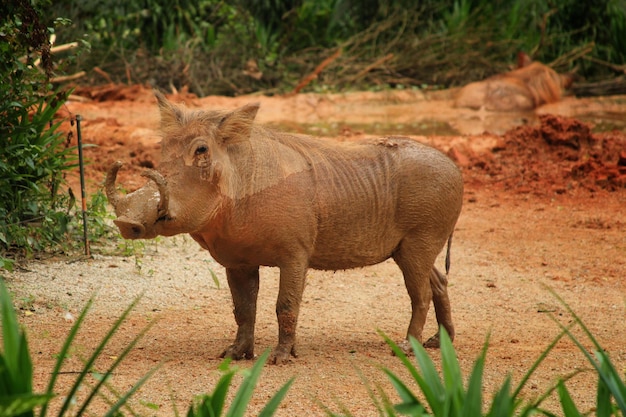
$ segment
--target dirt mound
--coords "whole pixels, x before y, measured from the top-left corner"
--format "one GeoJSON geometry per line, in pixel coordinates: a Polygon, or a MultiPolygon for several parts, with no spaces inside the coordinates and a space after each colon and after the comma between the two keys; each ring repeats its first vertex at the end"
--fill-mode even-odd
{"type": "MultiPolygon", "coordinates": [[[[150,86],[138,84],[128,85],[123,85],[112,83],[98,86],[76,86],[73,92],[74,96],[82,97],[94,102],[129,101],[154,102],[154,95],[150,86]]],[[[183,89],[176,94],[178,100],[193,99],[197,98],[196,94],[189,93],[187,89],[183,89]]]]}
{"type": "Polygon", "coordinates": [[[470,182],[498,184],[506,189],[543,195],[553,193],[562,194],[570,190],[582,189],[594,192],[600,189],[615,191],[626,187],[626,138],[621,132],[592,133],[591,126],[575,119],[551,115],[542,115],[538,126],[525,125],[512,129],[499,138],[498,143],[488,153],[476,154],[465,149],[451,149],[450,156],[463,166],[470,182]]]}

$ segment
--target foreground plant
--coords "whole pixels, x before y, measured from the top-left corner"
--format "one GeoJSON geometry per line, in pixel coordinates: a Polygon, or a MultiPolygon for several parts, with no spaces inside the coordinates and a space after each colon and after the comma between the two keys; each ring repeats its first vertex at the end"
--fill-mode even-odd
{"type": "MultiPolygon", "coordinates": [[[[270,351],[266,350],[247,373],[228,410],[223,414],[226,397],[236,371],[228,367],[225,373],[218,382],[212,394],[206,394],[196,399],[195,403],[188,410],[187,417],[218,417],[223,415],[226,417],[239,417],[244,415],[261,372],[269,356],[270,351]]],[[[293,382],[293,377],[273,396],[258,415],[260,417],[268,417],[274,415],[282,400],[293,382]]],[[[226,364],[230,363],[227,359],[226,364]]]]}
{"type": "MultiPolygon", "coordinates": [[[[623,377],[617,372],[608,355],[581,320],[567,304],[564,300],[553,292],[553,294],[568,311],[574,320],[568,328],[555,320],[562,330],[547,347],[524,375],[518,385],[513,390],[511,376],[507,376],[501,386],[494,391],[486,412],[483,408],[483,377],[489,336],[486,341],[480,354],[476,360],[465,386],[464,380],[454,347],[444,328],[440,329],[441,377],[429,354],[417,340],[411,338],[410,342],[417,366],[407,356],[391,339],[382,335],[411,376],[414,383],[419,387],[420,395],[414,393],[409,387],[409,383],[404,381],[389,369],[383,368],[401,400],[399,404],[393,404],[386,393],[378,386],[376,394],[365,380],[370,397],[378,410],[380,416],[395,416],[399,415],[445,417],[473,417],[482,416],[495,417],[518,416],[523,417],[539,414],[554,417],[553,413],[540,407],[542,402],[556,391],[560,402],[564,417],[581,417],[588,414],[578,410],[566,386],[566,381],[576,374],[562,377],[544,393],[530,402],[525,402],[521,395],[522,390],[533,373],[561,339],[566,335],[574,342],[589,361],[598,374],[596,417],[626,416],[626,387],[623,377]],[[595,347],[593,354],[587,351],[580,340],[573,335],[570,328],[578,324],[595,347]]],[[[343,407],[342,414],[333,413],[329,408],[322,405],[328,416],[336,417],[353,415],[343,407]]]]}
{"type": "MultiPolygon", "coordinates": [[[[48,407],[50,400],[56,396],[54,389],[61,369],[67,358],[72,344],[93,302],[91,298],[76,320],[60,351],[45,392],[41,394],[34,393],[32,389],[33,368],[25,333],[19,326],[10,297],[3,280],[0,280],[0,307],[3,338],[3,352],[0,352],[0,416],[34,416],[36,407],[41,406],[38,416],[48,416],[48,407]]],[[[140,298],[138,296],[115,322],[89,358],[85,362],[68,391],[64,395],[64,399],[57,413],[58,416],[67,415],[70,408],[78,410],[74,413],[77,417],[86,414],[97,396],[103,396],[110,406],[105,415],[115,415],[126,404],[128,400],[159,367],[152,369],[124,394],[113,393],[114,399],[107,398],[104,389],[107,385],[107,380],[136,344],[149,329],[151,324],[147,326],[130,342],[113,363],[104,373],[96,373],[93,365],[140,298]],[[76,403],[76,395],[80,387],[88,386],[87,377],[92,377],[95,381],[87,395],[80,403],[76,403]]]]}
{"type": "MultiPolygon", "coordinates": [[[[572,317],[595,347],[593,354],[589,353],[580,340],[571,333],[570,329],[557,322],[562,329],[577,346],[591,364],[598,374],[596,413],[597,417],[626,416],[626,385],[624,379],[615,368],[607,353],[601,346],[591,332],[579,317],[564,300],[553,291],[550,291],[567,310],[572,317]]],[[[564,382],[560,381],[558,385],[558,393],[565,417],[576,417],[584,415],[575,405],[564,382]]]]}
{"type": "MultiPolygon", "coordinates": [[[[156,371],[159,367],[153,368],[140,379],[126,392],[120,393],[111,387],[108,381],[116,369],[155,322],[151,322],[127,345],[105,372],[95,372],[94,367],[96,360],[100,357],[108,343],[140,299],[136,298],[117,320],[84,364],[67,392],[62,395],[63,401],[55,413],[49,412],[50,401],[56,396],[55,389],[57,378],[68,355],[73,342],[94,300],[90,299],[72,327],[59,353],[46,390],[43,394],[33,393],[33,367],[25,333],[20,327],[8,292],[4,283],[4,278],[0,276],[0,322],[2,326],[2,351],[0,351],[0,417],[35,417],[35,410],[39,407],[38,417],[43,417],[53,414],[60,416],[72,415],[79,416],[94,414],[94,398],[102,398],[109,408],[101,415],[106,416],[121,416],[123,407],[132,415],[139,415],[127,403],[131,397],[156,371]],[[80,387],[83,392],[88,391],[84,397],[77,401],[77,394],[80,387]]],[[[240,387],[227,412],[223,414],[226,397],[236,371],[226,366],[225,373],[218,382],[212,394],[203,395],[188,409],[187,417],[216,417],[220,416],[233,417],[243,416],[245,412],[260,374],[269,354],[267,350],[246,374],[240,387]]],[[[273,415],[294,380],[290,380],[278,391],[266,405],[259,416],[268,417],[273,415]]]]}

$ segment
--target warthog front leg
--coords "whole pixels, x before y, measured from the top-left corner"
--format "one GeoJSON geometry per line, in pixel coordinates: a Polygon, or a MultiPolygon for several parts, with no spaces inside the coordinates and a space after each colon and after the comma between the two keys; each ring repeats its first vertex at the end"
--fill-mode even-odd
{"type": "Polygon", "coordinates": [[[252,269],[226,269],[227,278],[233,301],[235,319],[238,326],[237,334],[234,342],[220,356],[236,359],[254,359],[254,338],[257,300],[259,288],[259,267],[252,269]]]}
{"type": "Polygon", "coordinates": [[[279,293],[276,307],[276,311],[279,329],[279,337],[278,344],[269,359],[269,363],[280,364],[287,362],[290,358],[290,356],[297,357],[296,346],[296,332],[300,306],[304,288],[306,272],[306,266],[297,264],[293,265],[280,267],[280,282],[279,293]]]}

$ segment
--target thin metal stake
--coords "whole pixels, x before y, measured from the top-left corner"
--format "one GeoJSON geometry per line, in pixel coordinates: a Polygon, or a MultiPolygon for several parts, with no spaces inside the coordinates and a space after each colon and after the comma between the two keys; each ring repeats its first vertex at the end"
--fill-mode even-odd
{"type": "Polygon", "coordinates": [[[87,220],[86,193],[85,189],[84,166],[82,143],[82,139],[80,125],[82,118],[78,113],[76,116],[77,141],[78,143],[79,165],[80,178],[81,192],[82,208],[83,228],[83,232],[85,251],[85,256],[90,256],[90,250],[88,236],[87,220]]]}

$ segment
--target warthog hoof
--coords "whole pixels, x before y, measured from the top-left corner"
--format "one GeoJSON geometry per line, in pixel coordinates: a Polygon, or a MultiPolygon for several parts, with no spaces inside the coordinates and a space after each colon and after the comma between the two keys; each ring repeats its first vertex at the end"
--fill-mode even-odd
{"type": "Polygon", "coordinates": [[[278,365],[287,363],[291,361],[291,357],[297,358],[298,356],[296,351],[295,346],[290,347],[278,345],[273,351],[269,358],[268,363],[278,365]]]}
{"type": "Polygon", "coordinates": [[[234,360],[247,359],[254,359],[254,348],[247,346],[243,344],[234,343],[225,350],[220,356],[222,358],[230,358],[234,360]]]}

